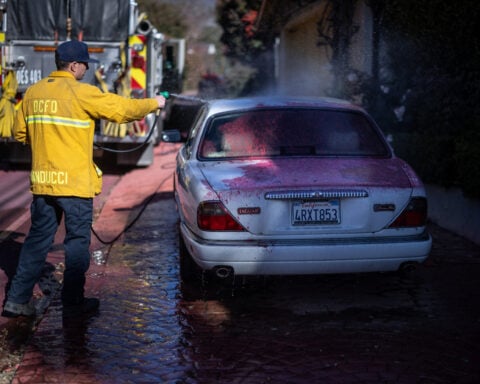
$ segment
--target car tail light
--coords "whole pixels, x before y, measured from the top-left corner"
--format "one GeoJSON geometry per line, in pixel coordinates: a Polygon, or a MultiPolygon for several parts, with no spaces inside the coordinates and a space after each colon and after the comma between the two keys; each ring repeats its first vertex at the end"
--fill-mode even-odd
{"type": "Polygon", "coordinates": [[[417,227],[426,225],[427,215],[427,200],[423,197],[413,197],[407,206],[402,212],[389,227],[391,228],[410,227],[417,227]]]}
{"type": "Polygon", "coordinates": [[[197,210],[197,223],[199,228],[203,230],[214,231],[245,231],[245,228],[236,221],[227,211],[221,202],[217,202],[201,202],[197,210]]]}

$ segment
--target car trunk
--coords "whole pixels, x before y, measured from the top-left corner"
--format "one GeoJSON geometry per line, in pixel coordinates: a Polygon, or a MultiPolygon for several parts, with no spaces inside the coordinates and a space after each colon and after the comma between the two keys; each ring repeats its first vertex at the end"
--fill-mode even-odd
{"type": "Polygon", "coordinates": [[[263,236],[285,235],[294,236],[330,235],[372,234],[388,226],[409,202],[412,189],[410,180],[404,169],[404,162],[395,158],[343,158],[299,157],[243,161],[206,162],[202,163],[202,172],[229,212],[252,234],[263,236]]]}

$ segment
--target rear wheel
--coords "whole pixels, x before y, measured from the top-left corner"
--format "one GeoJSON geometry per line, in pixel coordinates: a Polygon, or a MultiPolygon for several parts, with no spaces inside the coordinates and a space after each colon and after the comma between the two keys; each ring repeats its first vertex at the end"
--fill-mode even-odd
{"type": "Polygon", "coordinates": [[[182,292],[186,297],[195,298],[200,298],[197,296],[201,293],[201,297],[205,297],[205,295],[218,292],[218,289],[226,286],[231,287],[232,282],[234,281],[233,278],[220,279],[210,270],[204,270],[196,264],[190,253],[179,230],[179,272],[182,283],[182,292]]]}
{"type": "Polygon", "coordinates": [[[194,261],[189,251],[188,250],[181,234],[179,234],[179,253],[180,275],[183,282],[189,283],[194,282],[199,280],[201,273],[200,269],[194,261]]]}

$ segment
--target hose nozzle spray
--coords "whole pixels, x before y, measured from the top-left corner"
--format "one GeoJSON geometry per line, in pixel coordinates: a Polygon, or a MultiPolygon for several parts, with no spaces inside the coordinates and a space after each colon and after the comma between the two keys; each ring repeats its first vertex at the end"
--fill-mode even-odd
{"type": "Polygon", "coordinates": [[[165,99],[174,98],[181,100],[191,101],[195,102],[199,102],[203,103],[207,101],[199,97],[182,95],[175,93],[171,93],[167,91],[162,91],[157,93],[160,95],[164,97],[165,99]]]}

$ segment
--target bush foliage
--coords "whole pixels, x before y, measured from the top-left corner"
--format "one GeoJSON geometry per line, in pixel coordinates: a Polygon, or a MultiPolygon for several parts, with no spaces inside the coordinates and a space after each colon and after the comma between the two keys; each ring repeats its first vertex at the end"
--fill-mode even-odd
{"type": "MultiPolygon", "coordinates": [[[[469,196],[480,198],[480,40],[477,33],[480,8],[476,0],[443,1],[439,0],[327,0],[332,14],[319,21],[319,50],[323,39],[322,31],[332,31],[327,40],[336,59],[337,67],[333,68],[337,92],[331,96],[360,100],[367,110],[376,118],[383,130],[392,135],[395,152],[412,164],[424,181],[448,187],[458,186],[469,196]],[[347,17],[361,1],[371,8],[373,19],[373,58],[372,73],[357,73],[346,65],[342,57],[355,30],[351,17],[347,17]],[[353,73],[358,81],[354,84],[350,81],[353,73]],[[320,23],[331,23],[325,26],[320,23]]],[[[261,2],[257,0],[224,0],[218,2],[217,10],[228,55],[250,61],[271,45],[273,38],[268,34],[249,35],[244,33],[246,25],[244,16],[254,9],[258,10],[261,2]]],[[[311,1],[282,0],[292,6],[311,3],[311,1]]]]}
{"type": "Polygon", "coordinates": [[[410,161],[426,182],[447,186],[460,186],[468,196],[480,197],[480,117],[480,46],[476,29],[480,15],[480,8],[475,0],[448,2],[436,0],[390,0],[385,2],[382,30],[387,46],[387,59],[385,66],[390,74],[387,81],[395,96],[396,104],[389,107],[404,107],[403,118],[390,122],[397,131],[397,153],[410,161]]]}

